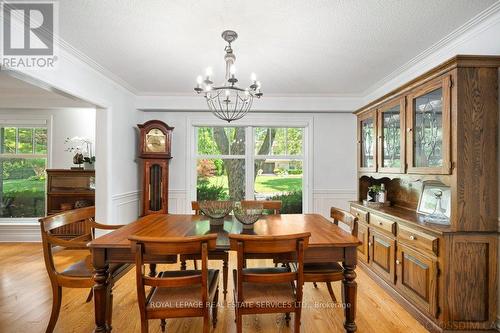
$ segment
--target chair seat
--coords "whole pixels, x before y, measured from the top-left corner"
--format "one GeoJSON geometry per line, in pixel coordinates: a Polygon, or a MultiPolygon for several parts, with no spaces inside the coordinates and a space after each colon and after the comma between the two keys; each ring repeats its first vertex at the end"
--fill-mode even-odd
{"type": "MultiPolygon", "coordinates": [[[[146,305],[148,311],[154,311],[155,309],[176,308],[200,308],[204,307],[201,297],[201,285],[197,284],[197,285],[178,287],[156,287],[152,289],[146,305]]],[[[217,289],[219,278],[219,270],[208,269],[208,284],[209,288],[208,293],[208,301],[212,303],[217,289]]],[[[184,271],[164,271],[159,274],[158,278],[179,277],[197,275],[201,274],[201,270],[188,270],[184,271]]]]}
{"type": "MultiPolygon", "coordinates": [[[[295,290],[292,283],[257,283],[243,282],[243,300],[241,306],[246,308],[261,307],[264,303],[266,308],[283,308],[292,307],[296,299],[295,296],[295,290]]],[[[271,268],[250,268],[244,269],[244,273],[251,274],[273,274],[289,272],[289,269],[285,267],[273,267],[271,268]]],[[[233,270],[234,285],[237,286],[237,270],[233,270]]]]}
{"type": "MultiPolygon", "coordinates": [[[[60,274],[65,276],[72,277],[84,277],[91,278],[93,275],[93,268],[91,262],[91,257],[90,255],[85,258],[69,266],[63,270],[60,274]]],[[[129,264],[109,264],[109,270],[112,278],[130,266],[129,264]]]]}
{"type": "Polygon", "coordinates": [[[329,273],[342,273],[343,269],[341,265],[336,262],[332,262],[334,263],[308,263],[304,264],[304,274],[312,274],[316,273],[320,274],[329,273]]]}

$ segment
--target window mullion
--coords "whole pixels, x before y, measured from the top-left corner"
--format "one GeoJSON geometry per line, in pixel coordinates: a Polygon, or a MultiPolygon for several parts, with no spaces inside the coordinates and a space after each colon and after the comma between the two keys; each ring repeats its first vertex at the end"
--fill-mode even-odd
{"type": "Polygon", "coordinates": [[[245,171],[246,177],[246,200],[253,200],[254,196],[254,182],[253,178],[254,172],[254,143],[255,136],[254,133],[254,127],[248,126],[245,130],[246,139],[245,148],[245,156],[246,154],[245,162],[246,166],[245,171]]]}

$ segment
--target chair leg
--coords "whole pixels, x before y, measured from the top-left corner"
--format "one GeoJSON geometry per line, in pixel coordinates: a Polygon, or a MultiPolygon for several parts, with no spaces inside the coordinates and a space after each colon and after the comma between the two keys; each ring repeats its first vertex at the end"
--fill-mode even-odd
{"type": "Polygon", "coordinates": [[[296,308],[294,322],[294,333],[298,333],[300,332],[301,320],[301,306],[300,306],[296,308]]]}
{"type": "Polygon", "coordinates": [[[226,255],[226,257],[223,261],[223,290],[224,300],[226,300],[227,293],[228,277],[228,258],[226,255]]]}
{"type": "Polygon", "coordinates": [[[288,327],[291,319],[290,314],[288,311],[286,314],[285,312],[285,322],[287,327],[288,327]]]}
{"type": "Polygon", "coordinates": [[[166,321],[165,319],[161,319],[160,327],[162,332],[164,333],[166,330],[166,321]]]}
{"type": "Polygon", "coordinates": [[[313,284],[314,288],[318,288],[317,285],[316,281],[315,283],[314,281],[313,284]]]}
{"type": "Polygon", "coordinates": [[[197,260],[193,260],[194,268],[196,270],[198,270],[197,260]]]}
{"type": "Polygon", "coordinates": [[[332,282],[326,282],[326,283],[328,290],[329,293],[334,303],[338,303],[337,302],[331,283],[332,282]]]}
{"type": "Polygon", "coordinates": [[[113,299],[113,284],[110,284],[108,288],[110,289],[109,293],[108,294],[107,306],[106,313],[106,319],[107,325],[110,331],[111,331],[112,327],[112,319],[113,299]]]}
{"type": "Polygon", "coordinates": [[[141,333],[149,333],[149,330],[148,319],[143,319],[145,320],[141,320],[141,333]]]}
{"type": "Polygon", "coordinates": [[[215,328],[217,323],[218,309],[219,290],[219,288],[217,288],[216,291],[212,305],[212,318],[213,328],[215,328]]]}
{"type": "Polygon", "coordinates": [[[236,332],[238,333],[242,333],[242,316],[238,311],[236,314],[236,324],[237,330],[236,332]]]}
{"type": "Polygon", "coordinates": [[[93,299],[93,289],[91,288],[88,296],[85,302],[88,303],[93,299]]]}
{"type": "Polygon", "coordinates": [[[53,289],[53,296],[52,309],[50,318],[46,331],[46,333],[52,333],[55,327],[59,314],[61,306],[62,296],[62,288],[59,286],[53,286],[52,291],[53,289]]]}
{"type": "Polygon", "coordinates": [[[210,320],[209,307],[205,308],[205,313],[203,317],[203,333],[209,333],[210,331],[210,320]]]}
{"type": "Polygon", "coordinates": [[[184,271],[185,270],[187,269],[186,265],[186,261],[185,260],[181,260],[180,270],[184,271]]]}
{"type": "Polygon", "coordinates": [[[157,271],[156,272],[157,265],[155,264],[150,264],[149,266],[150,270],[149,275],[151,277],[156,277],[157,271]]]}

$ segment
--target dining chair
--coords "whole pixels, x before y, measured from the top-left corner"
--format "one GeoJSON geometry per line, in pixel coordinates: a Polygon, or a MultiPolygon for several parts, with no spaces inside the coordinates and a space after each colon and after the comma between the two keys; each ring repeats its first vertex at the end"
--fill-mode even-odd
{"type": "MultiPolygon", "coordinates": [[[[315,288],[317,288],[317,283],[322,282],[326,283],[328,291],[333,302],[337,302],[331,283],[338,281],[342,281],[343,277],[343,269],[341,265],[335,261],[331,263],[306,263],[304,266],[304,282],[312,282],[315,288]]],[[[330,213],[331,218],[333,219],[333,223],[337,225],[340,223],[344,224],[350,231],[353,236],[358,237],[358,220],[355,216],[348,212],[338,208],[332,207],[330,213]]]]}
{"type": "Polygon", "coordinates": [[[216,247],[217,234],[210,234],[201,236],[165,238],[130,236],[132,250],[135,254],[137,294],[141,320],[141,333],[148,333],[148,319],[160,319],[162,332],[165,332],[166,324],[166,318],[191,317],[203,317],[203,333],[208,333],[210,328],[210,307],[212,311],[212,320],[214,329],[217,322],[217,306],[219,290],[218,286],[219,270],[208,269],[208,253],[216,247]],[[145,276],[144,265],[145,257],[176,255],[178,254],[198,254],[201,258],[201,270],[169,271],[160,272],[156,277],[145,276]],[[147,296],[145,286],[151,287],[147,296]]]}
{"type": "MultiPolygon", "coordinates": [[[[229,255],[227,251],[223,250],[213,250],[208,253],[208,261],[215,260],[222,261],[223,283],[223,291],[224,301],[226,298],[227,293],[228,275],[228,269],[229,255]]],[[[186,270],[186,260],[193,260],[193,265],[195,270],[198,270],[197,261],[201,259],[199,254],[184,254],[180,256],[181,270],[186,270]]],[[[196,215],[201,215],[201,211],[199,206],[199,202],[195,201],[192,201],[192,208],[196,215]]]]}
{"type": "Polygon", "coordinates": [[[253,207],[256,205],[262,205],[263,210],[267,210],[272,212],[272,214],[280,214],[282,207],[282,201],[280,200],[242,200],[241,203],[242,207],[253,207]]]}
{"type": "Polygon", "coordinates": [[[294,332],[299,333],[300,325],[304,276],[303,268],[304,252],[308,245],[310,232],[298,234],[274,236],[249,235],[243,234],[229,234],[230,249],[237,252],[237,269],[233,270],[233,276],[235,289],[234,294],[237,333],[242,333],[242,316],[248,314],[271,313],[285,313],[287,325],[289,318],[289,313],[294,312],[294,332]],[[266,255],[269,259],[278,256],[285,256],[296,263],[297,271],[292,271],[287,267],[267,267],[245,268],[244,263],[248,254],[266,255]]]}
{"type": "MultiPolygon", "coordinates": [[[[52,287],[53,297],[51,315],[46,331],[48,333],[52,333],[59,317],[62,299],[62,287],[69,288],[91,288],[94,286],[93,271],[90,254],[83,259],[73,264],[61,271],[57,270],[54,260],[54,247],[58,247],[72,250],[77,249],[88,250],[87,243],[95,238],[95,229],[113,230],[122,227],[119,225],[106,225],[95,222],[95,206],[88,207],[71,210],[39,219],[41,228],[42,244],[45,264],[52,287]],[[72,239],[63,239],[53,234],[54,229],[76,223],[83,223],[84,234],[72,239]]],[[[108,288],[110,288],[109,297],[112,298],[112,289],[114,282],[128,272],[132,267],[132,265],[126,264],[112,264],[110,267],[110,283],[108,288]]],[[[112,302],[108,301],[107,318],[108,325],[111,326],[112,302]]],[[[87,300],[87,303],[92,299],[92,289],[87,300]]]]}

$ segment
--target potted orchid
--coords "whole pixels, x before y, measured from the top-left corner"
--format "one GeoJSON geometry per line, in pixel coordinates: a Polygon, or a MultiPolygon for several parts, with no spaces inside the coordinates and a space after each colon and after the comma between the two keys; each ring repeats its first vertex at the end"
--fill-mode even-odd
{"type": "Polygon", "coordinates": [[[83,137],[76,136],[71,138],[67,137],[65,141],[66,149],[64,150],[69,152],[74,153],[73,159],[73,163],[78,165],[77,169],[82,169],[81,164],[84,165],[83,169],[88,170],[93,170],[95,165],[95,156],[93,152],[93,144],[91,140],[87,138],[83,137]]]}

